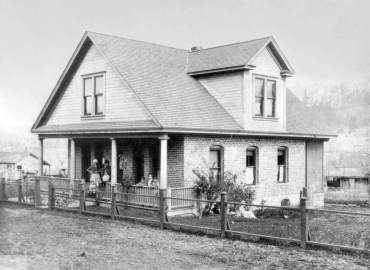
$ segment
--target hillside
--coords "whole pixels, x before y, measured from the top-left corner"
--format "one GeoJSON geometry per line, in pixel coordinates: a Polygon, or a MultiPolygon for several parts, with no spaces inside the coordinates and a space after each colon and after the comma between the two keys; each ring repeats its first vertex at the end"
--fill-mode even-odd
{"type": "Polygon", "coordinates": [[[331,140],[325,146],[325,167],[327,175],[345,175],[350,176],[359,175],[363,175],[370,172],[370,79],[364,82],[349,84],[322,84],[318,83],[304,86],[297,85],[293,86],[294,92],[311,113],[315,115],[315,126],[319,126],[331,133],[338,134],[337,138],[331,140]]]}

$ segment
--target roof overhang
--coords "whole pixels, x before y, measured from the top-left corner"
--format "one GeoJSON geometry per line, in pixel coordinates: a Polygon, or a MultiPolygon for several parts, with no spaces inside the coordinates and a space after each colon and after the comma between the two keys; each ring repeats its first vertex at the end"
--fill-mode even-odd
{"type": "Polygon", "coordinates": [[[42,138],[53,137],[75,138],[94,137],[110,137],[114,136],[118,138],[121,137],[134,137],[138,135],[147,136],[156,136],[164,133],[171,134],[196,135],[205,135],[228,136],[247,137],[270,138],[295,139],[316,140],[322,140],[327,141],[338,136],[331,134],[314,134],[302,133],[280,132],[264,132],[256,131],[234,130],[222,130],[200,129],[193,129],[175,127],[171,128],[151,128],[119,129],[89,130],[64,130],[54,131],[50,130],[38,131],[33,131],[42,138]]]}

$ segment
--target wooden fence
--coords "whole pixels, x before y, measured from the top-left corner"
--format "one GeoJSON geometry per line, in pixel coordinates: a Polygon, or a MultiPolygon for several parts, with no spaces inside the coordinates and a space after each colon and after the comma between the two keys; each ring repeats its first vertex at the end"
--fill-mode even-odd
{"type": "MultiPolygon", "coordinates": [[[[301,194],[299,207],[290,207],[259,205],[248,204],[228,201],[225,193],[221,193],[220,210],[219,218],[213,219],[215,226],[211,227],[208,226],[211,220],[208,220],[205,227],[197,223],[198,218],[192,219],[190,224],[185,222],[184,219],[169,220],[167,214],[168,209],[166,205],[169,200],[184,200],[190,203],[199,203],[208,204],[213,202],[207,200],[193,199],[182,199],[178,197],[168,197],[165,190],[159,190],[158,194],[154,196],[150,195],[135,194],[136,197],[142,197],[157,198],[158,206],[151,210],[159,214],[151,219],[142,216],[139,212],[137,216],[129,216],[125,215],[124,211],[120,212],[116,206],[121,203],[115,198],[118,196],[124,196],[128,193],[114,192],[109,192],[110,196],[110,200],[103,202],[110,207],[105,207],[107,212],[93,211],[86,209],[85,190],[82,188],[79,196],[69,196],[79,203],[71,207],[61,207],[56,204],[55,200],[57,197],[56,188],[50,183],[47,194],[48,202],[47,208],[50,210],[57,209],[79,212],[82,214],[91,214],[123,219],[134,220],[148,224],[153,224],[158,225],[163,229],[170,229],[204,234],[217,235],[223,238],[236,238],[242,240],[249,240],[256,241],[255,238],[262,241],[268,240],[277,243],[292,243],[299,244],[303,249],[308,246],[326,248],[332,248],[340,251],[361,252],[369,255],[370,251],[366,246],[362,247],[349,246],[312,241],[309,236],[309,229],[308,222],[310,214],[314,213],[317,214],[324,213],[345,215],[353,217],[358,216],[370,218],[370,213],[358,213],[321,209],[310,209],[306,207],[307,203],[307,193],[304,188],[301,194]],[[236,204],[261,209],[271,208],[280,211],[293,211],[299,213],[299,223],[298,221],[299,234],[291,238],[281,236],[271,235],[250,231],[242,231],[231,227],[235,226],[229,224],[230,218],[228,212],[228,206],[236,204]]],[[[8,199],[10,194],[6,194],[7,191],[12,192],[12,196],[17,196],[18,201],[14,201],[19,205],[28,205],[22,199],[22,183],[18,182],[18,186],[17,191],[13,191],[14,183],[6,183],[3,179],[0,183],[0,202],[14,202],[8,199]]],[[[35,197],[40,196],[40,185],[38,185],[36,180],[34,187],[35,197]]],[[[140,193],[151,189],[143,187],[144,189],[135,187],[134,190],[140,193]]],[[[124,199],[122,206],[129,208],[133,205],[126,204],[124,199]]],[[[188,191],[177,191],[183,197],[188,191]]],[[[68,198],[68,188],[64,194],[68,198]]],[[[249,223],[252,221],[247,218],[245,222],[249,223]]],[[[35,207],[39,206],[35,198],[35,207]]],[[[143,201],[138,202],[143,204],[143,201]]],[[[96,203],[99,203],[97,199],[96,203]]]]}

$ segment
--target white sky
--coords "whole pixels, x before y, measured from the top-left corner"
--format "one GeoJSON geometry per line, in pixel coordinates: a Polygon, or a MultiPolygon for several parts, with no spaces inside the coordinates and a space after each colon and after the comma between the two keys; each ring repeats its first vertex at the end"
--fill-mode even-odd
{"type": "Polygon", "coordinates": [[[205,0],[111,1],[104,0],[72,1],[0,0],[0,127],[5,128],[15,125],[30,128],[55,84],[84,31],[88,30],[153,42],[187,49],[194,45],[206,47],[252,39],[269,35],[273,35],[297,72],[294,80],[300,82],[323,81],[355,81],[370,78],[370,1],[311,0],[307,1],[293,0],[255,0],[227,0],[221,1],[205,0]]]}

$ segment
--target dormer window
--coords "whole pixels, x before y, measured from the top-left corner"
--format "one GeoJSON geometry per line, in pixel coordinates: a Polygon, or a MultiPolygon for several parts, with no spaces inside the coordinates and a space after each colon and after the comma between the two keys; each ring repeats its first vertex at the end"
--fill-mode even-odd
{"type": "Polygon", "coordinates": [[[96,116],[104,114],[104,103],[105,81],[105,77],[104,73],[95,74],[91,75],[83,76],[83,116],[96,116]]]}
{"type": "Polygon", "coordinates": [[[276,117],[276,80],[271,79],[262,77],[254,77],[254,92],[255,98],[254,115],[258,117],[268,117],[272,118],[276,117]]]}

